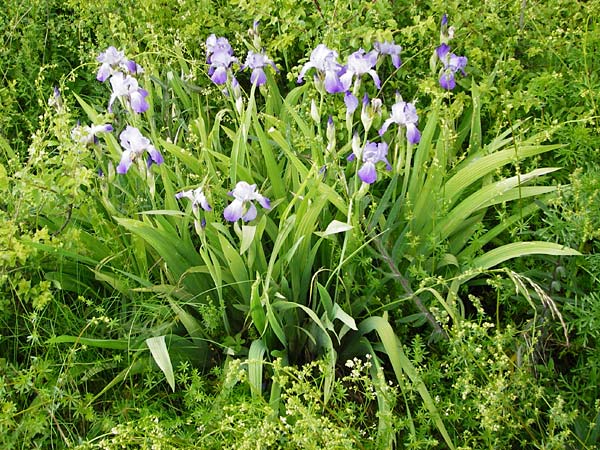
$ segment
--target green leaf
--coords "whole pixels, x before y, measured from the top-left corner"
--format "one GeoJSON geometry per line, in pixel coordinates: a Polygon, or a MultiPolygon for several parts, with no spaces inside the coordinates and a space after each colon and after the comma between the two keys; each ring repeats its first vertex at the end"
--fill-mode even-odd
{"type": "Polygon", "coordinates": [[[317,306],[317,310],[321,310],[318,307],[322,306],[329,320],[332,321],[334,318],[334,304],[329,293],[323,285],[317,281],[316,285],[319,295],[319,302],[317,306]]]}
{"type": "Polygon", "coordinates": [[[9,183],[9,178],[8,180],[7,172],[4,166],[5,165],[0,164],[0,191],[4,191],[8,189],[9,183]]]}
{"type": "MultiPolygon", "coordinates": [[[[263,306],[262,301],[262,297],[259,291],[261,280],[258,276],[251,288],[250,310],[250,314],[253,323],[260,335],[262,336],[266,329],[267,322],[267,318],[263,306]]],[[[268,295],[267,293],[262,295],[268,295]]]]}
{"type": "Polygon", "coordinates": [[[261,148],[262,154],[266,168],[267,176],[272,187],[275,198],[283,198],[287,195],[287,190],[284,182],[282,178],[282,170],[277,162],[273,147],[277,145],[275,142],[269,139],[258,119],[258,115],[254,115],[253,128],[257,136],[261,148]]]}
{"type": "Polygon", "coordinates": [[[78,95],[75,93],[73,93],[78,102],[84,110],[87,115],[89,119],[92,123],[96,123],[98,115],[98,112],[78,95]]]}
{"type": "MultiPolygon", "coordinates": [[[[453,208],[439,224],[439,234],[441,239],[445,239],[459,229],[461,225],[470,215],[479,210],[488,206],[508,200],[507,198],[502,196],[512,189],[529,181],[538,177],[552,172],[558,170],[557,168],[545,168],[541,169],[536,169],[526,174],[505,179],[482,187],[453,208]]],[[[425,234],[432,225],[431,224],[419,233],[425,234]]],[[[525,189],[521,187],[520,192],[526,193],[525,189]]]]}
{"type": "MultiPolygon", "coordinates": [[[[236,282],[235,288],[237,289],[244,300],[249,302],[251,291],[250,280],[244,260],[242,259],[240,255],[226,237],[219,233],[218,237],[225,260],[228,262],[230,272],[236,282]]],[[[214,227],[217,224],[213,224],[214,227]]]]}
{"type": "MultiPolygon", "coordinates": [[[[323,389],[324,393],[324,400],[326,404],[330,397],[335,374],[336,353],[330,336],[327,331],[326,327],[313,310],[301,304],[283,300],[275,303],[273,307],[282,312],[289,310],[300,309],[305,312],[322,333],[321,334],[324,341],[324,346],[329,365],[330,370],[325,376],[323,389]]],[[[307,330],[303,329],[308,334],[309,334],[307,330]]]]}
{"type": "Polygon", "coordinates": [[[128,350],[132,351],[136,350],[136,345],[127,339],[101,339],[87,338],[79,336],[66,335],[62,335],[51,338],[47,341],[48,344],[75,343],[88,346],[93,347],[117,350],[128,350]]]}
{"type": "MultiPolygon", "coordinates": [[[[179,236],[170,232],[140,221],[123,218],[115,218],[116,221],[126,229],[134,233],[144,239],[164,260],[176,283],[177,283],[190,267],[202,265],[202,261],[191,242],[182,240],[179,236]]],[[[189,287],[191,291],[200,292],[207,290],[207,286],[199,278],[200,274],[192,274],[183,278],[183,282],[189,287]]]]}
{"type": "MultiPolygon", "coordinates": [[[[539,200],[531,203],[521,208],[514,214],[507,218],[504,218],[501,223],[500,223],[483,235],[475,239],[457,255],[458,259],[462,261],[470,260],[475,253],[485,245],[501,233],[516,223],[534,212],[540,208],[539,200]]],[[[456,253],[458,253],[460,249],[455,248],[451,249],[456,253]]]]}
{"type": "MultiPolygon", "coordinates": [[[[269,301],[268,296],[262,296],[265,303],[266,311],[266,316],[268,323],[275,334],[283,346],[287,349],[288,345],[287,337],[282,326],[280,321],[278,317],[275,313],[271,304],[269,301]]],[[[279,306],[280,301],[275,304],[279,306]]]]}
{"type": "Polygon", "coordinates": [[[519,147],[518,153],[513,149],[504,150],[479,158],[464,166],[444,184],[444,190],[445,199],[452,204],[464,190],[478,180],[502,167],[507,164],[515,161],[518,154],[519,159],[533,156],[559,148],[561,145],[533,145],[519,147]]]}
{"type": "Polygon", "coordinates": [[[174,144],[163,139],[159,139],[160,146],[166,150],[170,154],[176,157],[180,161],[193,173],[202,173],[202,165],[198,157],[197,157],[190,152],[174,144]]]}
{"type": "Polygon", "coordinates": [[[203,338],[202,327],[199,321],[193,316],[187,312],[173,301],[169,298],[169,302],[173,311],[177,316],[186,329],[191,338],[203,338]]]}
{"type": "Polygon", "coordinates": [[[16,154],[13,150],[8,141],[1,134],[0,136],[0,149],[4,152],[6,160],[14,159],[18,158],[16,154]]]}
{"type": "Polygon", "coordinates": [[[175,390],[175,381],[173,369],[171,361],[165,340],[165,335],[149,338],[145,341],[156,363],[164,374],[168,383],[174,392],[175,390]]]}
{"type": "Polygon", "coordinates": [[[343,323],[349,328],[353,330],[357,330],[358,329],[356,325],[355,320],[347,313],[336,303],[333,308],[333,319],[338,319],[343,323]]]}
{"type": "Polygon", "coordinates": [[[262,389],[263,367],[264,355],[267,350],[267,348],[261,339],[253,341],[249,349],[247,362],[248,366],[248,380],[251,390],[251,394],[254,399],[262,395],[262,389]]]}
{"type": "Polygon", "coordinates": [[[317,231],[313,233],[321,237],[324,237],[343,232],[351,230],[353,227],[352,225],[336,220],[331,221],[324,232],[317,231]]]}
{"type": "Polygon", "coordinates": [[[241,230],[241,238],[240,255],[242,255],[251,245],[254,239],[256,232],[256,226],[246,225],[242,225],[241,230]]]}
{"type": "MultiPolygon", "coordinates": [[[[468,265],[475,269],[481,269],[486,270],[494,267],[510,259],[531,255],[539,254],[559,256],[577,256],[581,255],[578,251],[568,247],[550,242],[536,241],[530,241],[526,242],[519,242],[507,244],[491,250],[480,256],[473,259],[468,265]]],[[[461,281],[465,281],[463,278],[461,281]]]]}

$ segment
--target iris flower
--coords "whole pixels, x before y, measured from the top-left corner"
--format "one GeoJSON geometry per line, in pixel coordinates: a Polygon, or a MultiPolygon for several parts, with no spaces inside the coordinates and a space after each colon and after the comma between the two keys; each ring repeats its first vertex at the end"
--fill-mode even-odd
{"type": "Polygon", "coordinates": [[[365,74],[369,74],[372,78],[375,84],[378,89],[382,86],[378,75],[373,68],[377,61],[377,52],[372,52],[366,53],[364,49],[360,49],[348,56],[348,62],[345,68],[345,73],[340,76],[340,80],[345,90],[349,90],[350,87],[354,78],[359,79],[365,74]]]}
{"type": "Polygon", "coordinates": [[[207,63],[211,64],[211,59],[212,55],[216,52],[220,52],[224,51],[230,55],[233,55],[233,50],[227,39],[223,37],[218,37],[214,34],[212,34],[206,39],[207,57],[207,63]]]}
{"type": "Polygon", "coordinates": [[[391,170],[391,165],[387,159],[388,147],[387,143],[383,142],[379,143],[371,142],[367,142],[362,151],[358,151],[355,147],[354,152],[347,158],[350,162],[359,157],[363,163],[361,167],[358,171],[358,176],[364,183],[371,184],[375,182],[377,178],[376,165],[379,162],[384,162],[386,165],[386,170],[391,170]]]}
{"type": "Polygon", "coordinates": [[[375,42],[374,46],[375,52],[379,55],[387,55],[391,57],[392,63],[396,69],[401,66],[401,62],[400,53],[403,48],[399,45],[394,44],[394,42],[385,41],[383,42],[375,42]]]}
{"type": "Polygon", "coordinates": [[[226,84],[230,70],[233,63],[237,62],[237,58],[233,57],[227,50],[219,49],[211,55],[209,72],[208,73],[211,79],[215,84],[219,85],[226,84]]]}
{"type": "Polygon", "coordinates": [[[132,109],[135,113],[144,113],[149,107],[149,105],[145,99],[148,95],[148,92],[140,87],[136,79],[129,75],[125,75],[121,72],[117,72],[110,78],[110,82],[113,92],[109,100],[108,111],[112,113],[112,106],[117,97],[121,97],[125,99],[125,101],[132,109]]]}
{"type": "Polygon", "coordinates": [[[419,143],[421,135],[417,127],[418,117],[416,109],[413,103],[408,103],[403,101],[399,101],[392,106],[392,112],[390,117],[383,123],[382,127],[379,131],[380,136],[386,132],[389,126],[393,123],[406,127],[406,133],[407,141],[411,144],[419,143]]]}
{"type": "Polygon", "coordinates": [[[441,87],[447,90],[452,90],[456,85],[455,74],[460,70],[464,77],[466,74],[465,69],[467,62],[467,58],[464,56],[458,56],[453,53],[450,53],[450,46],[444,43],[437,47],[436,52],[438,57],[442,63],[443,67],[440,74],[439,83],[441,87]]]}
{"type": "Polygon", "coordinates": [[[149,163],[161,164],[164,160],[159,151],[153,146],[148,138],[144,137],[138,129],[128,125],[125,130],[119,135],[121,146],[125,149],[123,153],[119,164],[117,167],[117,173],[122,174],[126,174],[134,160],[143,155],[144,151],[149,152],[149,163]]]}
{"type": "Polygon", "coordinates": [[[97,134],[100,133],[110,132],[114,130],[111,124],[104,124],[102,125],[82,126],[78,125],[72,129],[71,134],[72,139],[84,145],[88,146],[97,143],[97,134]]]}
{"type": "Polygon", "coordinates": [[[235,197],[231,204],[226,207],[224,211],[224,218],[228,221],[235,222],[241,218],[246,222],[248,222],[256,218],[257,214],[257,209],[253,202],[254,201],[258,201],[261,206],[267,210],[271,208],[269,199],[258,193],[256,184],[251,185],[241,180],[232,191],[228,193],[229,195],[235,197]]]}
{"type": "Polygon", "coordinates": [[[114,46],[110,46],[106,51],[101,53],[97,58],[97,61],[101,63],[101,67],[99,69],[97,75],[97,80],[103,82],[110,76],[120,69],[133,74],[138,73],[143,71],[142,68],[133,61],[126,58],[123,51],[117,50],[114,46]]]}
{"type": "Polygon", "coordinates": [[[250,80],[252,84],[256,83],[259,87],[260,86],[266,83],[266,75],[263,68],[268,65],[272,66],[277,72],[277,69],[273,61],[264,53],[256,53],[252,51],[249,51],[246,60],[245,64],[240,68],[243,70],[247,68],[252,69],[250,80]]]}
{"type": "Polygon", "coordinates": [[[212,209],[201,187],[192,190],[182,191],[174,195],[177,199],[188,198],[192,203],[192,208],[194,215],[198,215],[199,207],[206,211],[211,211],[212,209]]]}
{"type": "Polygon", "coordinates": [[[236,57],[233,56],[233,50],[227,39],[223,37],[217,37],[213,34],[208,37],[206,42],[207,52],[207,63],[210,65],[208,74],[213,82],[218,85],[226,84],[231,66],[238,61],[236,57]]]}
{"type": "Polygon", "coordinates": [[[301,84],[307,71],[313,68],[317,70],[317,74],[315,80],[323,81],[326,92],[331,93],[338,93],[346,90],[340,80],[340,75],[344,68],[337,62],[338,54],[336,51],[330,49],[323,44],[319,44],[311,53],[309,60],[301,69],[297,82],[301,84]]]}

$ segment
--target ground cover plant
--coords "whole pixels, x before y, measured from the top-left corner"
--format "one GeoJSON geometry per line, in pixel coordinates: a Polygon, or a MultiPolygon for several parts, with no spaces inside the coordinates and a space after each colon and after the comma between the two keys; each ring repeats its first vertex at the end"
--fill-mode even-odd
{"type": "MultiPolygon", "coordinates": [[[[301,2],[302,9],[286,2],[195,5],[192,1],[140,7],[106,0],[85,7],[69,2],[6,13],[10,39],[21,35],[17,24],[43,9],[59,28],[72,30],[60,8],[77,15],[78,38],[55,48],[71,48],[72,65],[50,84],[47,78],[59,65],[38,71],[39,111],[25,114],[26,129],[6,113],[0,170],[2,332],[0,442],[7,448],[595,448],[599,436],[598,361],[597,181],[594,155],[577,171],[581,157],[597,147],[593,60],[596,3],[553,2],[557,15],[571,11],[558,35],[582,36],[580,52],[565,51],[582,69],[564,89],[581,94],[582,103],[555,105],[561,90],[538,91],[567,67],[559,40],[546,60],[540,27],[550,11],[523,1],[509,7],[427,3],[418,7],[386,2],[301,2]],[[522,62],[537,59],[547,66],[528,72],[522,62]],[[208,20],[201,28],[192,10],[208,20]],[[173,42],[163,38],[177,27],[173,42]]],[[[4,92],[9,99],[23,98],[25,92],[10,82],[4,92]]],[[[25,41],[37,32],[35,26],[19,38],[25,41]]]]}

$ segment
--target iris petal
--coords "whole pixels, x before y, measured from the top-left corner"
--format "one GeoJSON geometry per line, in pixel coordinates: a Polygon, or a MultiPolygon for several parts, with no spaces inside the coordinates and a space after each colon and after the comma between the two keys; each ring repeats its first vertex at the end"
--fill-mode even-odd
{"type": "Polygon", "coordinates": [[[325,71],[325,79],[324,84],[326,92],[333,94],[345,91],[343,84],[340,81],[337,74],[333,71],[325,71]]]}
{"type": "Polygon", "coordinates": [[[365,162],[361,168],[359,169],[358,174],[359,178],[364,182],[368,184],[371,184],[375,182],[377,177],[375,166],[372,162],[365,162]]]}
{"type": "Polygon", "coordinates": [[[118,165],[116,170],[118,174],[126,174],[130,167],[132,162],[132,152],[129,150],[125,150],[122,155],[119,165],[118,165]]]}
{"type": "Polygon", "coordinates": [[[419,142],[421,137],[420,133],[418,129],[413,123],[410,123],[406,125],[406,135],[407,139],[410,144],[415,144],[419,142]]]}
{"type": "Polygon", "coordinates": [[[225,208],[224,213],[224,218],[228,221],[235,222],[241,218],[243,214],[243,202],[239,200],[235,199],[230,205],[225,208]]]}
{"type": "Polygon", "coordinates": [[[268,210],[272,209],[271,208],[270,201],[267,197],[265,197],[259,194],[257,195],[257,199],[260,205],[264,208],[268,210]]]}
{"type": "Polygon", "coordinates": [[[227,79],[227,71],[225,67],[217,67],[211,77],[211,79],[214,83],[219,85],[224,84],[226,83],[227,79]]]}
{"type": "Polygon", "coordinates": [[[260,86],[266,83],[266,75],[263,69],[261,68],[257,68],[252,71],[250,79],[251,83],[255,83],[259,86],[260,86]]]}
{"type": "Polygon", "coordinates": [[[246,223],[255,219],[257,215],[257,210],[254,204],[250,202],[248,210],[243,216],[242,218],[246,223]]]}

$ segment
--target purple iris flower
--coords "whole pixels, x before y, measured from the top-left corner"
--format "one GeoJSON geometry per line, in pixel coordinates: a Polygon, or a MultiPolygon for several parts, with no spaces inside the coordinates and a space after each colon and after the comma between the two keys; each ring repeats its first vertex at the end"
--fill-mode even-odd
{"type": "Polygon", "coordinates": [[[212,34],[206,39],[207,57],[207,63],[211,64],[211,59],[212,55],[216,52],[225,52],[229,54],[229,55],[233,55],[233,50],[227,39],[223,37],[218,37],[214,34],[212,34]]]}
{"type": "Polygon", "coordinates": [[[174,195],[177,199],[188,198],[192,203],[192,209],[194,214],[197,215],[199,211],[199,207],[206,211],[211,211],[212,209],[201,187],[192,190],[182,191],[174,195]]]}
{"type": "Polygon", "coordinates": [[[148,110],[149,105],[145,99],[148,95],[147,91],[139,87],[138,81],[129,75],[125,75],[121,72],[117,72],[110,78],[110,82],[113,92],[109,100],[108,111],[112,113],[112,106],[117,97],[121,97],[125,99],[126,103],[131,107],[134,112],[138,113],[142,113],[148,110]]]}
{"type": "Polygon", "coordinates": [[[336,51],[330,49],[323,44],[319,44],[311,53],[309,60],[301,69],[297,82],[301,83],[307,71],[312,68],[316,69],[318,73],[315,77],[315,81],[319,80],[323,81],[326,92],[331,93],[338,93],[346,90],[340,80],[340,75],[344,68],[337,62],[338,54],[336,51]]]}
{"type": "Polygon", "coordinates": [[[393,123],[406,127],[406,133],[407,141],[411,144],[419,143],[421,135],[417,127],[418,117],[415,105],[412,103],[408,103],[403,101],[399,101],[392,106],[392,112],[390,117],[383,124],[381,129],[379,130],[379,134],[382,135],[386,132],[389,126],[393,123]]]}
{"type": "Polygon", "coordinates": [[[231,204],[226,207],[224,211],[224,218],[228,221],[235,222],[241,218],[243,221],[248,222],[256,218],[257,214],[257,210],[253,202],[254,201],[258,201],[261,206],[266,209],[271,209],[270,200],[258,193],[256,184],[251,185],[243,181],[236,183],[236,187],[228,194],[234,197],[234,199],[231,204]]]}
{"type": "Polygon", "coordinates": [[[436,50],[437,55],[443,65],[440,75],[439,82],[441,87],[447,90],[452,90],[456,85],[455,76],[456,72],[460,70],[464,77],[466,74],[465,69],[467,62],[467,58],[464,56],[458,56],[453,53],[450,53],[450,46],[443,42],[436,50]]]}
{"type": "Polygon", "coordinates": [[[348,57],[348,62],[345,68],[345,73],[339,77],[345,90],[349,90],[355,75],[358,80],[365,74],[371,75],[376,86],[379,90],[381,83],[379,77],[375,70],[373,68],[377,61],[377,52],[374,51],[367,53],[363,49],[359,49],[348,57]]]}
{"type": "Polygon", "coordinates": [[[115,73],[119,68],[133,74],[143,72],[143,69],[133,61],[126,58],[123,51],[118,50],[113,46],[109,46],[106,51],[101,53],[97,58],[97,61],[101,63],[101,67],[99,69],[96,77],[98,81],[104,82],[107,78],[115,73]]]}
{"type": "Polygon", "coordinates": [[[223,37],[218,37],[212,33],[207,39],[206,43],[207,53],[207,63],[210,65],[208,73],[214,83],[218,85],[226,84],[231,66],[238,61],[236,57],[233,56],[233,50],[227,39],[223,37]]]}
{"type": "Polygon", "coordinates": [[[72,129],[71,134],[72,139],[84,145],[88,146],[97,143],[97,133],[104,133],[113,131],[112,125],[108,124],[104,124],[102,125],[82,126],[78,125],[72,129]]]}
{"type": "Polygon", "coordinates": [[[256,83],[259,87],[260,86],[266,83],[266,75],[263,68],[268,65],[272,66],[277,72],[277,69],[273,61],[264,53],[256,53],[249,50],[245,64],[240,68],[243,70],[247,68],[252,69],[250,80],[252,84],[256,83]]]}
{"type": "Polygon", "coordinates": [[[237,58],[235,57],[225,48],[217,47],[210,57],[210,67],[208,73],[214,83],[218,85],[226,84],[232,64],[237,62],[237,58]]]}
{"type": "Polygon", "coordinates": [[[117,173],[122,174],[126,174],[134,160],[142,155],[146,150],[148,153],[152,162],[156,164],[161,164],[165,161],[159,151],[153,146],[148,138],[144,137],[138,129],[128,125],[124,131],[119,135],[121,146],[125,149],[123,153],[119,164],[117,167],[117,173]]]}
{"type": "Polygon", "coordinates": [[[383,142],[379,143],[371,142],[367,142],[361,152],[353,152],[347,159],[351,161],[358,157],[362,160],[363,164],[358,171],[358,176],[364,183],[371,184],[375,182],[377,178],[376,165],[379,162],[384,162],[386,165],[386,170],[391,170],[391,165],[387,159],[388,147],[387,143],[383,142]]]}
{"type": "Polygon", "coordinates": [[[388,55],[391,57],[392,63],[396,69],[401,66],[401,62],[400,53],[402,49],[401,45],[397,45],[393,42],[385,41],[383,42],[375,42],[374,47],[378,55],[388,55]]]}

